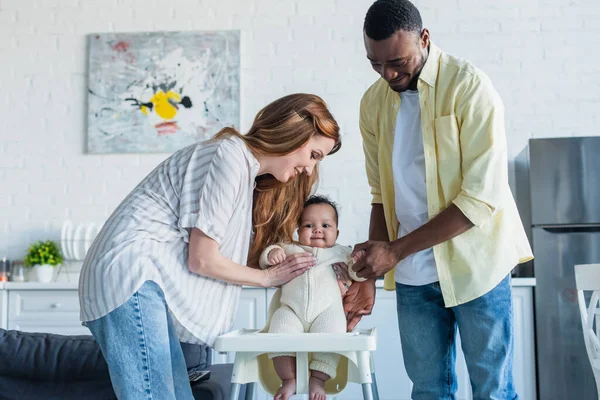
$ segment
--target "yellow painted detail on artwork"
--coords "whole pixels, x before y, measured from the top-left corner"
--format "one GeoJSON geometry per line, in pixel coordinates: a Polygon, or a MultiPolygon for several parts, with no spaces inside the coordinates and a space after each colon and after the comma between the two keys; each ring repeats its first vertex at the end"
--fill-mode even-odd
{"type": "Polygon", "coordinates": [[[181,98],[179,94],[175,92],[171,91],[168,91],[167,94],[166,93],[168,99],[170,99],[174,100],[179,103],[180,101],[181,103],[181,98]]]}
{"type": "Polygon", "coordinates": [[[165,93],[160,89],[150,100],[154,105],[155,111],[162,119],[169,120],[174,118],[177,113],[177,108],[168,100],[175,100],[180,101],[179,95],[171,91],[165,93]]]}

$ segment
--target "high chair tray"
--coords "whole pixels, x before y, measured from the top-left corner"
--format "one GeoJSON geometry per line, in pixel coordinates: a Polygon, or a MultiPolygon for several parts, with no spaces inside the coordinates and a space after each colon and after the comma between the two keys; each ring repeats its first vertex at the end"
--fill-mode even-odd
{"type": "Polygon", "coordinates": [[[214,347],[215,351],[224,352],[336,352],[361,351],[376,351],[376,328],[363,330],[358,330],[348,333],[261,333],[257,330],[249,329],[239,329],[220,336],[216,340],[214,347]]]}

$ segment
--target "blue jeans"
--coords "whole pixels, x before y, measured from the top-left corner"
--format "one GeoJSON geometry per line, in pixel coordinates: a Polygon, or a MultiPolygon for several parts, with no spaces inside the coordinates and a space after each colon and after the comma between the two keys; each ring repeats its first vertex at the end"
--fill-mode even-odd
{"type": "Polygon", "coordinates": [[[409,377],[413,383],[412,399],[419,400],[455,399],[457,384],[455,369],[456,350],[455,339],[458,328],[473,392],[473,399],[518,399],[514,386],[512,373],[513,353],[513,324],[512,295],[509,275],[492,290],[483,296],[464,304],[445,309],[439,282],[421,286],[412,286],[396,283],[398,321],[405,367],[409,377]]]}
{"type": "Polygon", "coordinates": [[[154,281],[146,281],[128,301],[103,317],[87,323],[107,362],[113,387],[119,399],[146,400],[193,399],[183,352],[175,331],[162,290],[154,281]]]}

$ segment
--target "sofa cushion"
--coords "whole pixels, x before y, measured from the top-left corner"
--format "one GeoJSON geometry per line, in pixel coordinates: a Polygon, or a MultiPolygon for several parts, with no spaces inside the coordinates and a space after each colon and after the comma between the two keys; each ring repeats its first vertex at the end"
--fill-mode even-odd
{"type": "MultiPolygon", "coordinates": [[[[30,333],[18,331],[7,331],[0,328],[0,400],[61,399],[112,400],[116,398],[111,384],[107,365],[96,342],[91,335],[70,336],[42,333],[30,333]]],[[[205,400],[227,400],[229,395],[232,364],[227,364],[210,366],[211,350],[206,346],[182,344],[182,348],[188,369],[211,369],[210,379],[193,384],[192,389],[195,398],[205,400]]]]}
{"type": "Polygon", "coordinates": [[[96,400],[117,400],[109,378],[108,379],[71,381],[72,382],[48,381],[36,381],[0,376],[0,399],[5,400],[73,400],[77,399],[96,400]]]}
{"type": "Polygon", "coordinates": [[[43,381],[45,380],[66,382],[78,380],[90,380],[108,377],[108,368],[99,348],[92,336],[69,336],[41,333],[29,333],[11,330],[0,330],[0,376],[31,380],[43,381]]]}
{"type": "MultiPolygon", "coordinates": [[[[117,400],[109,379],[82,381],[61,382],[39,381],[34,382],[16,378],[5,377],[0,375],[0,400],[78,400],[82,399],[89,400],[117,400]]],[[[192,390],[195,400],[228,400],[230,392],[232,368],[232,364],[218,364],[206,368],[211,371],[211,378],[192,385],[192,390]]],[[[244,398],[246,389],[242,388],[239,398],[244,398]]]]}
{"type": "MultiPolygon", "coordinates": [[[[0,329],[0,376],[42,381],[47,380],[64,382],[108,378],[108,367],[96,342],[91,335],[69,336],[44,333],[33,333],[0,329]]],[[[196,367],[205,368],[210,365],[211,351],[208,346],[196,345],[182,343],[182,348],[188,369],[196,367]]]]}

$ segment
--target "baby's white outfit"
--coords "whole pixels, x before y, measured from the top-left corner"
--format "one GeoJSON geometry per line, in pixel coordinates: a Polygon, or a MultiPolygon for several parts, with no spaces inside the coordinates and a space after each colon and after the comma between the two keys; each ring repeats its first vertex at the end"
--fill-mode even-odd
{"type": "MultiPolygon", "coordinates": [[[[269,321],[264,330],[270,333],[325,333],[345,333],[347,325],[340,290],[332,264],[340,262],[346,263],[352,280],[362,281],[366,279],[357,277],[352,269],[351,248],[337,244],[329,248],[320,248],[294,244],[271,245],[262,252],[259,262],[262,269],[269,267],[267,257],[270,251],[276,248],[282,248],[287,256],[291,254],[308,252],[315,256],[317,264],[303,274],[283,285],[281,289],[279,305],[276,303],[279,296],[274,296],[269,309],[269,321]]],[[[332,378],[335,377],[340,355],[327,353],[314,353],[309,369],[324,372],[332,378]]],[[[282,356],[294,356],[294,353],[269,354],[270,358],[282,356]]]]}

